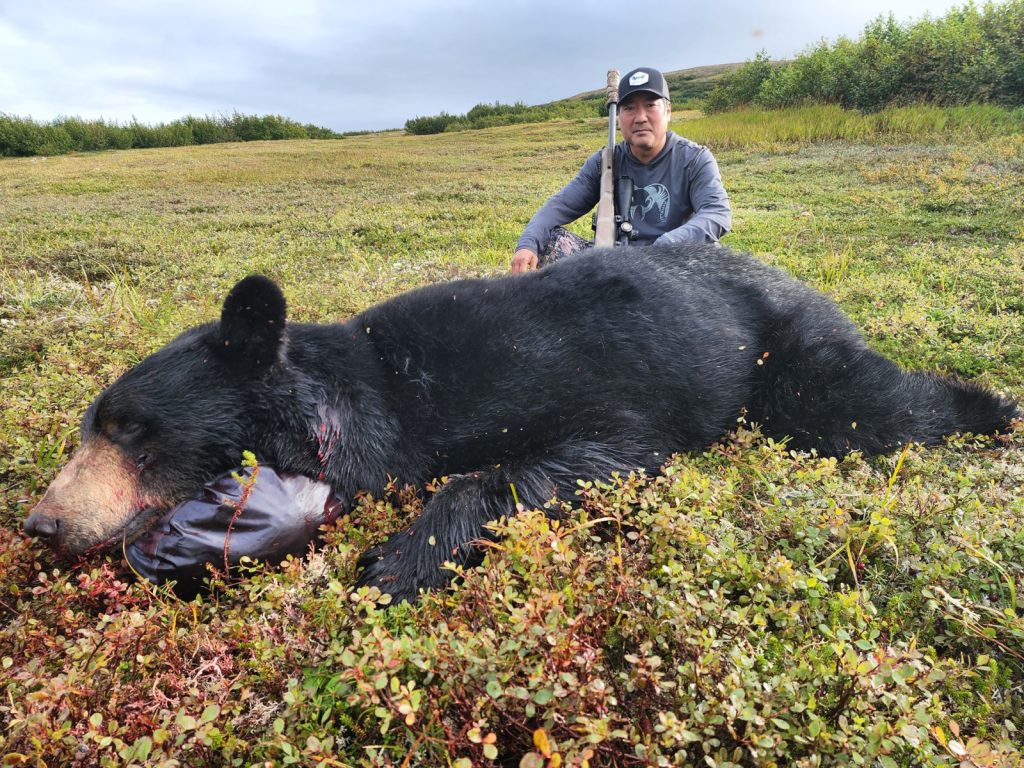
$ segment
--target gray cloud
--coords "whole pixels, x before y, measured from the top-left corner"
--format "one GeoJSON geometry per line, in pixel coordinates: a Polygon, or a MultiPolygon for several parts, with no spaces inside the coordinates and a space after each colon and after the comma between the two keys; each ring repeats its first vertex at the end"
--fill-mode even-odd
{"type": "Polygon", "coordinates": [[[500,4],[463,0],[363,2],[194,0],[162,4],[120,0],[89,4],[67,0],[28,3],[0,0],[0,111],[47,120],[64,113],[118,120],[167,121],[186,114],[275,113],[340,130],[399,128],[409,116],[464,111],[483,101],[542,103],[601,86],[606,69],[651,65],[667,70],[750,59],[762,48],[775,58],[789,57],[821,39],[858,35],[868,21],[890,11],[902,22],[960,4],[946,0],[821,0],[809,14],[805,0],[782,0],[769,4],[748,0],[722,4],[678,2],[641,7],[590,0],[513,0],[500,4]]]}

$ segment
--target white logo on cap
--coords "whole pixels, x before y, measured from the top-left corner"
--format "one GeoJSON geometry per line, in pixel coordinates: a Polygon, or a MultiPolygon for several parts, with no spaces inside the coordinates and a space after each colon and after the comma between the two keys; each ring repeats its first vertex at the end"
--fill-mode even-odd
{"type": "Polygon", "coordinates": [[[649,74],[645,72],[636,72],[628,80],[630,86],[637,86],[645,84],[649,81],[649,74]]]}

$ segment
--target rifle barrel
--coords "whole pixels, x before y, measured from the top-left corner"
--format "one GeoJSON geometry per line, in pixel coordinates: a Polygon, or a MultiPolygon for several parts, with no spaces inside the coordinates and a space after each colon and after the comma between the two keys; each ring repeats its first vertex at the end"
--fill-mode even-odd
{"type": "Polygon", "coordinates": [[[606,104],[609,116],[609,136],[608,143],[602,154],[602,167],[600,183],[600,195],[595,220],[595,244],[599,247],[613,247],[616,236],[616,226],[614,218],[614,193],[613,164],[616,130],[616,122],[619,74],[617,70],[608,70],[607,77],[606,104]]]}
{"type": "Polygon", "coordinates": [[[609,132],[608,147],[614,147],[616,136],[616,126],[618,95],[618,90],[620,75],[618,70],[612,69],[607,72],[606,99],[606,106],[608,110],[609,120],[609,132]]]}

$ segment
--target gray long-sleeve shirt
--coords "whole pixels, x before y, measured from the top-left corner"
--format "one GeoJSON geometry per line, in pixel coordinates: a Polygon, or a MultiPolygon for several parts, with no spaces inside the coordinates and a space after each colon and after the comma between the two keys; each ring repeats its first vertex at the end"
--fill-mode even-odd
{"type": "MultiPolygon", "coordinates": [[[[709,149],[669,131],[664,149],[646,165],[635,158],[624,141],[616,147],[614,167],[615,178],[628,174],[635,183],[631,211],[633,225],[637,233],[636,244],[688,241],[716,242],[731,229],[731,209],[716,161],[709,149]]],[[[516,245],[517,249],[529,248],[538,254],[547,242],[551,228],[570,223],[591,210],[600,198],[601,150],[589,157],[575,178],[545,203],[530,220],[516,245]]]]}

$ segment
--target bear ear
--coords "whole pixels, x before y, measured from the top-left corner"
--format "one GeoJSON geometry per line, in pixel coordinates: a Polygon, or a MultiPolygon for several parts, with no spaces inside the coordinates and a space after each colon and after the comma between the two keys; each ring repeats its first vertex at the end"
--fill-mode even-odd
{"type": "Polygon", "coordinates": [[[262,373],[278,360],[282,350],[285,329],[286,303],[281,289],[270,279],[260,275],[250,275],[236,284],[226,298],[222,310],[220,326],[220,341],[222,355],[235,366],[248,373],[262,373]]]}

